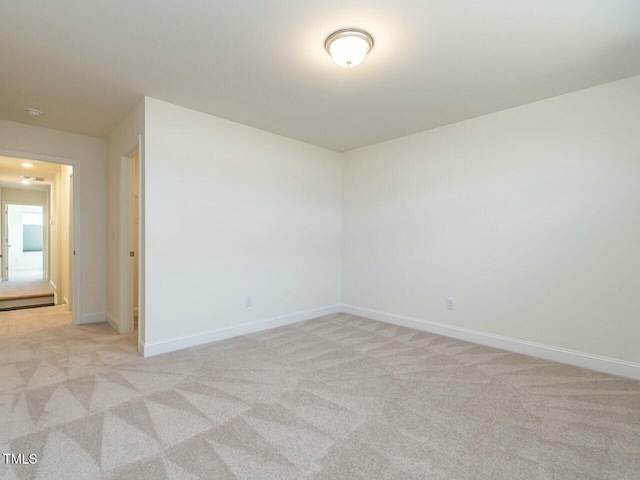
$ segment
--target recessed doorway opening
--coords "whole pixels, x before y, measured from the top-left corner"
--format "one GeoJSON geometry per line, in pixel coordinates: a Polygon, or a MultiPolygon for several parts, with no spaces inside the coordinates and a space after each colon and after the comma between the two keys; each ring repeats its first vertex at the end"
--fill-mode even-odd
{"type": "Polygon", "coordinates": [[[0,201],[2,210],[0,216],[0,316],[9,311],[54,306],[72,313],[74,324],[80,319],[75,297],[79,286],[76,280],[78,266],[75,255],[79,247],[74,225],[79,219],[74,205],[79,200],[73,195],[77,172],[73,165],[60,163],[29,156],[0,156],[0,201]]]}
{"type": "Polygon", "coordinates": [[[141,165],[140,142],[125,156],[121,157],[120,170],[120,217],[119,221],[120,237],[120,250],[119,254],[120,266],[120,322],[117,329],[122,335],[137,331],[139,343],[143,337],[144,331],[143,291],[141,278],[143,253],[140,247],[143,243],[143,234],[141,214],[142,208],[141,165]]]}
{"type": "Polygon", "coordinates": [[[45,278],[44,251],[46,246],[44,225],[45,221],[45,205],[31,205],[7,203],[4,211],[5,218],[7,246],[7,280],[18,282],[29,282],[40,281],[45,278]]]}

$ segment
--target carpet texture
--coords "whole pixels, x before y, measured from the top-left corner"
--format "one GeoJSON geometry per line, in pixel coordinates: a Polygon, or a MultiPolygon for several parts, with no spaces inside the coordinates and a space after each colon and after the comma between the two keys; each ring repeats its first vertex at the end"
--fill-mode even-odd
{"type": "MultiPolygon", "coordinates": [[[[0,337],[0,453],[38,454],[36,465],[5,465],[0,457],[0,478],[87,479],[97,478],[168,479],[501,479],[640,479],[640,383],[353,316],[340,314],[147,359],[137,356],[135,336],[119,336],[106,324],[71,327],[69,313],[54,309],[42,309],[44,328],[0,337]]],[[[19,311],[1,315],[0,322],[17,322],[19,311]]]]}

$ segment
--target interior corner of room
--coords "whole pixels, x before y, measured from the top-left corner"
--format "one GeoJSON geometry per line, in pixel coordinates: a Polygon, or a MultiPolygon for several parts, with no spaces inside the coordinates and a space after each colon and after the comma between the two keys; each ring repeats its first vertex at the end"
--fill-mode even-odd
{"type": "MultiPolygon", "coordinates": [[[[640,87],[638,76],[342,153],[305,144],[151,98],[135,110],[133,117],[144,116],[144,232],[154,240],[145,242],[146,314],[152,320],[140,345],[151,355],[338,310],[612,373],[638,377],[637,321],[638,252],[633,243],[640,233],[637,181],[640,177],[635,130],[640,87]],[[174,245],[182,245],[179,263],[164,261],[174,245]],[[613,314],[617,328],[607,327],[613,314]],[[249,295],[253,306],[244,306],[249,295]]],[[[123,132],[118,129],[108,144],[117,144],[123,132]]],[[[113,156],[109,169],[117,169],[121,158],[113,156]]],[[[135,145],[135,127],[127,143],[135,145]]]]}
{"type": "MultiPolygon", "coordinates": [[[[79,187],[83,206],[79,223],[85,243],[76,263],[83,278],[80,324],[106,320],[121,334],[137,331],[139,352],[148,356],[339,311],[344,311],[617,374],[638,377],[636,276],[638,223],[637,181],[640,176],[635,132],[640,80],[637,76],[342,153],[304,143],[145,96],[106,140],[48,131],[47,140],[82,151],[86,164],[79,187]]],[[[3,121],[3,130],[39,136],[34,127],[3,121]]]]}
{"type": "Polygon", "coordinates": [[[0,2],[0,478],[185,478],[425,479],[638,479],[640,470],[640,1],[510,0],[294,1],[263,0],[91,2],[0,2]]]}
{"type": "MultiPolygon", "coordinates": [[[[43,219],[42,275],[55,290],[55,304],[70,304],[75,325],[106,322],[119,334],[134,334],[141,354],[148,356],[341,310],[624,375],[640,376],[637,317],[638,265],[638,121],[637,8],[629,2],[596,5],[576,18],[572,2],[542,6],[533,15],[506,3],[457,9],[441,4],[410,1],[395,7],[390,15],[371,14],[370,25],[340,25],[340,6],[330,6],[315,31],[266,28],[261,16],[248,16],[242,26],[222,20],[240,7],[203,5],[203,17],[220,23],[211,35],[224,33],[239,42],[200,44],[199,28],[180,28],[181,41],[168,45],[156,30],[147,33],[188,65],[188,75],[168,62],[166,52],[132,40],[126,50],[107,43],[113,24],[132,32],[140,25],[114,7],[101,13],[115,21],[94,24],[73,22],[66,9],[12,7],[6,33],[16,40],[2,43],[2,53],[14,63],[0,91],[8,100],[0,121],[0,156],[60,166],[73,172],[73,204],[56,215],[55,181],[50,181],[43,219]],[[66,41],[51,29],[17,28],[25,18],[46,15],[95,48],[104,48],[115,68],[101,70],[100,82],[88,75],[87,56],[67,49],[74,74],[56,76],[60,53],[46,57],[46,77],[30,75],[29,48],[66,41]],[[217,60],[205,65],[191,44],[201,45],[217,60]],[[246,60],[223,69],[229,52],[246,60]],[[569,18],[563,28],[539,28],[569,18]]],[[[297,24],[295,9],[278,9],[271,20],[281,26],[297,24]]],[[[166,21],[183,14],[185,26],[196,20],[185,12],[157,12],[166,21]]],[[[3,280],[10,261],[4,236],[3,280]]],[[[145,1],[130,7],[143,16],[145,1]]],[[[37,252],[20,252],[36,259],[37,252]]]]}

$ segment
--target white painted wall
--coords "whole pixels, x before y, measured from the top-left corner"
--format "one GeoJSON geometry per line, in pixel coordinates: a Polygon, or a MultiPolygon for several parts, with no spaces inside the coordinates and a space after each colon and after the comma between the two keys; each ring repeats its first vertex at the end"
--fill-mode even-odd
{"type": "Polygon", "coordinates": [[[80,182],[81,226],[82,249],[79,253],[82,271],[82,322],[104,321],[106,306],[107,230],[107,196],[106,141],[102,139],[52,130],[4,120],[0,120],[0,150],[7,152],[19,152],[38,155],[46,155],[75,160],[79,163],[81,170],[80,182]]]}
{"type": "Polygon", "coordinates": [[[345,153],[344,184],[342,299],[345,304],[617,359],[640,362],[640,76],[622,80],[345,153]],[[445,310],[445,298],[454,298],[454,311],[445,310]]]}
{"type": "MultiPolygon", "coordinates": [[[[265,319],[331,306],[340,302],[341,175],[340,154],[147,97],[145,109],[145,169],[146,337],[144,341],[149,345],[186,336],[230,328],[265,319]],[[245,296],[253,296],[253,307],[244,307],[245,296]]],[[[175,347],[210,339],[206,335],[175,347]]]]}

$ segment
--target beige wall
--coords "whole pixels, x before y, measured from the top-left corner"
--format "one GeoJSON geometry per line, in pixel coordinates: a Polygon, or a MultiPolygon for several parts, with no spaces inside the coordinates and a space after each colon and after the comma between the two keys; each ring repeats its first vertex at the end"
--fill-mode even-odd
{"type": "Polygon", "coordinates": [[[621,360],[640,362],[640,141],[640,76],[618,81],[345,153],[344,178],[342,302],[360,308],[621,360]],[[454,310],[446,310],[445,298],[454,298],[454,310]]]}
{"type": "Polygon", "coordinates": [[[33,204],[31,203],[46,205],[47,203],[47,191],[44,190],[13,188],[4,187],[0,189],[0,201],[2,202],[33,204]]]}
{"type": "Polygon", "coordinates": [[[106,140],[37,127],[19,123],[0,120],[0,149],[4,154],[19,153],[51,156],[75,160],[80,167],[80,187],[79,198],[81,205],[81,229],[82,249],[78,253],[82,271],[82,322],[104,321],[106,308],[107,252],[107,194],[106,140]]]}

